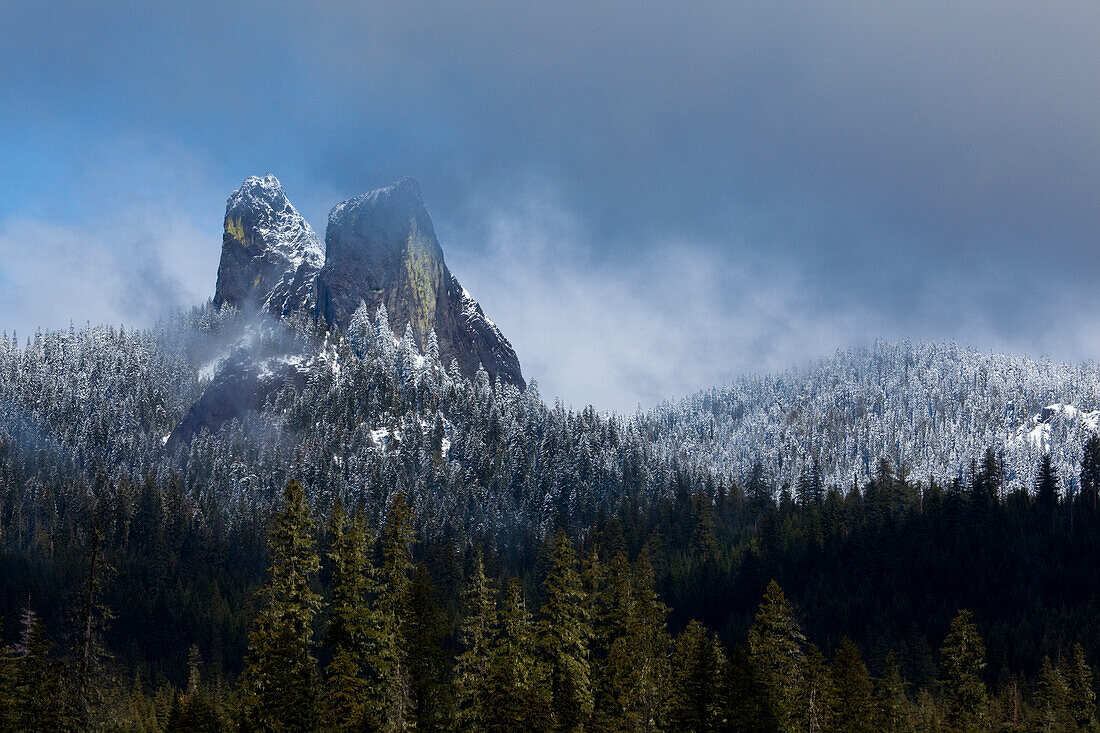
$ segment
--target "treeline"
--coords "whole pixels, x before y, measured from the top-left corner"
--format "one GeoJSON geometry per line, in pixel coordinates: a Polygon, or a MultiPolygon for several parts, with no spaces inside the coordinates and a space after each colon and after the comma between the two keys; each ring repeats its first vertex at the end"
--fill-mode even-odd
{"type": "Polygon", "coordinates": [[[887,654],[881,673],[873,674],[855,642],[843,638],[828,656],[808,640],[799,614],[775,581],[769,582],[741,643],[725,644],[697,619],[678,630],[669,625],[669,610],[657,594],[653,557],[646,546],[635,556],[614,548],[626,538],[609,524],[577,546],[563,529],[551,535],[539,550],[532,574],[511,576],[491,550],[470,549],[431,569],[415,539],[414,518],[401,494],[390,503],[377,537],[360,506],[350,513],[337,505],[323,529],[314,521],[300,483],[290,481],[268,529],[268,569],[251,611],[245,669],[232,683],[191,649],[186,685],[151,684],[139,674],[128,681],[113,670],[96,630],[109,619],[94,563],[86,567],[86,592],[74,608],[81,629],[65,654],[54,654],[33,611],[24,613],[17,643],[0,654],[0,730],[229,731],[361,731],[835,731],[1097,730],[1093,673],[1079,644],[1062,660],[1043,659],[1035,680],[1006,676],[989,685],[988,655],[973,616],[966,610],[956,612],[940,645],[934,683],[916,685],[905,678],[893,654],[887,654]],[[434,577],[450,572],[461,593],[452,603],[434,577]]]}

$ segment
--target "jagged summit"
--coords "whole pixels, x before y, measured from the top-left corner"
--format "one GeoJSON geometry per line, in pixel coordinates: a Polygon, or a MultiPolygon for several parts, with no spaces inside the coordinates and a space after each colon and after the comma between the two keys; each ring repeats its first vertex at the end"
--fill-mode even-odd
{"type": "Polygon", "coordinates": [[[314,281],[324,262],[324,250],[315,232],[290,202],[277,178],[269,174],[263,177],[251,176],[228,198],[225,215],[222,252],[214,301],[217,306],[226,302],[245,310],[263,310],[277,316],[284,316],[299,309],[312,307],[314,302],[314,281]]]}
{"type": "Polygon", "coordinates": [[[317,309],[330,325],[346,328],[359,303],[364,302],[372,313],[385,304],[394,332],[402,333],[408,325],[422,350],[434,329],[444,364],[456,359],[464,374],[472,377],[482,365],[492,378],[524,386],[519,362],[510,344],[448,270],[416,179],[404,178],[391,185],[344,201],[331,209],[326,236],[325,264],[317,279],[317,309]]]}

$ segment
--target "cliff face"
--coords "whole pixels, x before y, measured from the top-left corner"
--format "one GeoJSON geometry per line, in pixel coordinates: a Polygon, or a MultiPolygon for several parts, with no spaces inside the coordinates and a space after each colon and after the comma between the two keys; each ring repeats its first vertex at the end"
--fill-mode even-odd
{"type": "Polygon", "coordinates": [[[520,365],[512,346],[448,269],[417,183],[409,177],[390,186],[341,202],[330,213],[326,237],[325,264],[317,278],[317,310],[331,326],[346,328],[356,308],[364,302],[372,315],[384,303],[394,332],[401,334],[409,324],[421,350],[425,348],[429,334],[435,329],[443,364],[456,359],[463,373],[472,378],[481,364],[492,378],[524,387],[520,365]]]}
{"type": "Polygon", "coordinates": [[[227,200],[221,258],[214,301],[219,306],[227,302],[245,311],[263,310],[277,317],[313,307],[315,279],[324,261],[323,249],[315,232],[289,201],[278,180],[272,174],[264,177],[249,177],[227,200]]]}

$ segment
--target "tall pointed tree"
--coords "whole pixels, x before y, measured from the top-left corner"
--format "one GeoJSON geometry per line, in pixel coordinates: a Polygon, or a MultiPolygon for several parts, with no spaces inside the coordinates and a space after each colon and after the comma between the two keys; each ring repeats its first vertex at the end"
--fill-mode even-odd
{"type": "Polygon", "coordinates": [[[778,584],[773,579],[767,587],[753,625],[748,634],[750,656],[766,693],[770,714],[780,731],[794,731],[802,686],[801,667],[804,654],[805,639],[793,616],[793,610],[778,584]]]}
{"type": "Polygon", "coordinates": [[[1093,686],[1093,671],[1086,661],[1083,647],[1079,644],[1075,644],[1073,648],[1073,658],[1072,665],[1067,671],[1065,676],[1068,688],[1067,706],[1074,723],[1079,730],[1096,730],[1100,728],[1096,716],[1096,697],[1093,686]]]}
{"type": "Polygon", "coordinates": [[[549,572],[544,582],[544,604],[541,610],[538,637],[539,654],[550,673],[554,721],[556,730],[569,732],[584,730],[593,711],[593,695],[589,656],[589,644],[592,631],[580,575],[576,567],[577,559],[571,543],[564,531],[559,529],[552,542],[549,572]]]}
{"type": "Polygon", "coordinates": [[[502,611],[500,629],[493,646],[488,677],[486,730],[495,733],[522,733],[528,731],[553,731],[552,702],[549,672],[537,657],[534,631],[518,581],[513,577],[508,583],[502,611]]]}
{"type": "Polygon", "coordinates": [[[485,575],[483,562],[479,552],[476,558],[463,595],[461,622],[458,632],[458,640],[462,650],[456,660],[454,679],[457,724],[458,730],[464,733],[472,733],[485,730],[488,722],[487,693],[487,681],[491,659],[491,643],[497,627],[497,611],[494,591],[485,575]]]}
{"type": "Polygon", "coordinates": [[[971,614],[966,610],[961,610],[953,620],[941,651],[943,678],[939,684],[945,719],[952,729],[965,732],[979,729],[984,719],[987,702],[987,691],[982,676],[985,665],[985,648],[971,614]]]}
{"type": "Polygon", "coordinates": [[[313,533],[314,523],[305,499],[304,488],[295,480],[290,480],[285,487],[282,508],[273,518],[268,540],[271,559],[267,579],[260,595],[263,607],[249,636],[248,662],[243,677],[245,726],[254,730],[277,731],[312,731],[318,727],[318,682],[317,663],[313,653],[313,626],[322,599],[313,587],[319,564],[313,533]]]}
{"type": "Polygon", "coordinates": [[[339,502],[331,514],[329,532],[331,545],[329,554],[332,576],[331,608],[332,616],[327,641],[333,648],[333,657],[324,686],[328,726],[334,730],[353,730],[362,725],[368,702],[364,665],[369,655],[369,633],[371,621],[368,592],[373,570],[369,556],[369,544],[365,518],[359,509],[350,523],[339,502]]]}

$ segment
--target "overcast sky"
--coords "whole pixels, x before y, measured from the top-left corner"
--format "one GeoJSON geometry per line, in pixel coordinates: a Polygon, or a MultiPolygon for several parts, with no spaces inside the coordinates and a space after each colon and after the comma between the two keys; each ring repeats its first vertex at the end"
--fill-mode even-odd
{"type": "Polygon", "coordinates": [[[545,398],[629,410],[757,372],[776,370],[877,338],[952,339],[977,347],[1071,360],[1092,359],[1100,342],[1100,3],[987,2],[535,3],[285,3],[45,3],[5,2],[0,48],[0,331],[67,326],[70,320],[146,325],[163,312],[213,296],[225,200],[247,175],[272,172],[319,233],[333,203],[408,175],[418,178],[451,269],[514,343],[527,377],[536,379],[545,398]]]}

